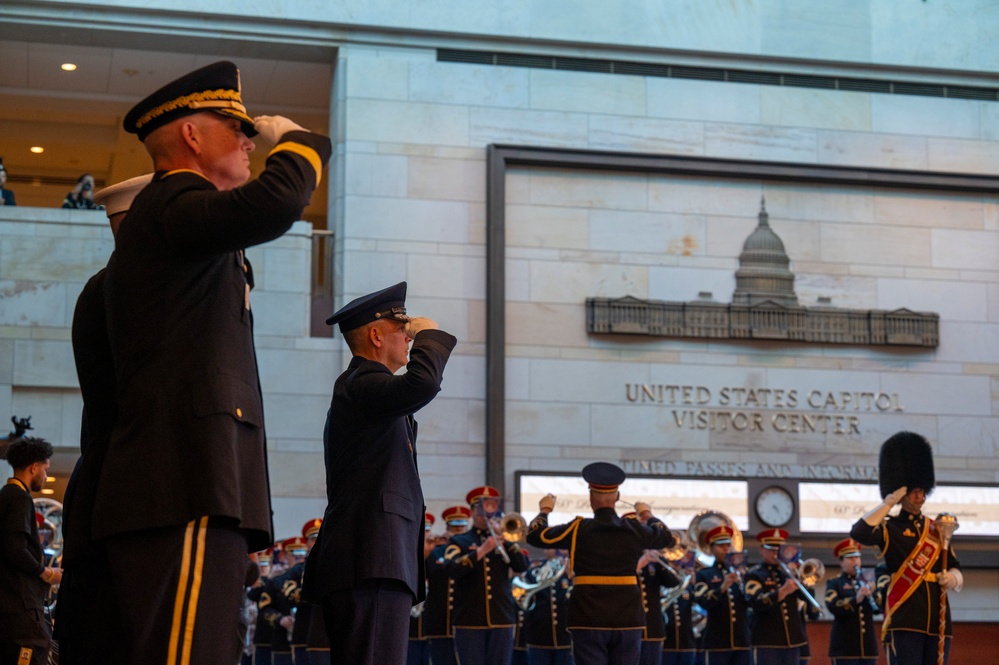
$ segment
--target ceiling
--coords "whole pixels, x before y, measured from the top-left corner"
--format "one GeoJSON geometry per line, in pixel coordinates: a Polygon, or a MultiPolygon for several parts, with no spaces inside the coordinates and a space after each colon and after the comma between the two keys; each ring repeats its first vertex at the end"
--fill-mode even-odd
{"type": "MultiPolygon", "coordinates": [[[[307,128],[328,134],[333,62],[327,51],[318,55],[323,61],[294,60],[285,52],[277,52],[278,57],[246,57],[206,45],[172,41],[177,51],[147,50],[130,43],[128,49],[102,45],[61,44],[3,39],[0,45],[0,154],[9,176],[7,187],[16,193],[18,206],[58,207],[81,173],[93,173],[99,187],[147,172],[152,166],[139,140],[121,129],[122,118],[135,103],[174,78],[221,59],[230,59],[240,67],[244,101],[250,115],[277,114],[288,116],[307,128]],[[69,62],[77,65],[75,72],[62,71],[61,64],[69,62]],[[36,155],[29,150],[33,146],[43,146],[44,152],[36,155]]],[[[304,217],[325,228],[325,192],[319,192],[304,217]]],[[[255,173],[262,169],[266,151],[261,148],[252,155],[255,173]]],[[[261,46],[254,55],[274,55],[274,50],[261,46]]],[[[151,45],[163,46],[164,40],[149,40],[151,45]]]]}

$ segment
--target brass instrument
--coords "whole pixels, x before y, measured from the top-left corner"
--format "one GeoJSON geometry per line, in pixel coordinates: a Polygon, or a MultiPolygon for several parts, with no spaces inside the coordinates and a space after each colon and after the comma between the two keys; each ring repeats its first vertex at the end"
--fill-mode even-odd
{"type": "Polygon", "coordinates": [[[498,518],[491,518],[486,520],[488,529],[496,544],[496,549],[505,563],[509,564],[511,561],[503,542],[517,542],[526,536],[527,529],[527,524],[525,519],[518,513],[510,513],[502,517],[499,527],[502,537],[497,533],[497,529],[494,527],[493,520],[498,518]]]}
{"type": "Polygon", "coordinates": [[[527,581],[524,575],[514,576],[511,581],[513,599],[523,611],[529,611],[534,603],[534,597],[539,591],[552,586],[564,575],[569,564],[565,558],[555,557],[532,569],[536,582],[532,583],[527,581]]]}
{"type": "Polygon", "coordinates": [[[824,565],[818,559],[810,559],[803,561],[801,573],[797,574],[789,569],[785,561],[795,561],[802,548],[797,544],[786,543],[780,546],[778,562],[785,573],[795,584],[804,596],[806,601],[816,610],[818,617],[822,618],[824,614],[821,606],[807,589],[804,582],[806,572],[804,568],[807,563],[810,567],[809,574],[813,586],[825,573],[824,565]]]}
{"type": "Polygon", "coordinates": [[[674,545],[661,551],[656,551],[657,561],[672,572],[681,582],[676,586],[666,589],[661,598],[661,609],[664,611],[681,597],[692,581],[694,576],[692,567],[682,565],[686,562],[693,564],[697,560],[689,561],[692,557],[692,545],[686,533],[674,529],[673,533],[675,541],[674,545]],[[684,571],[676,570],[678,566],[684,571]]]}
{"type": "Polygon", "coordinates": [[[813,587],[825,577],[825,566],[818,558],[810,558],[803,561],[800,570],[800,578],[804,586],[813,587]]]}
{"type": "Polygon", "coordinates": [[[715,562],[715,557],[711,554],[707,539],[707,535],[713,528],[724,525],[732,529],[732,551],[742,552],[744,544],[742,533],[730,518],[721,511],[708,511],[699,513],[692,519],[687,531],[689,538],[695,549],[698,563],[705,567],[712,566],[715,562]]]}

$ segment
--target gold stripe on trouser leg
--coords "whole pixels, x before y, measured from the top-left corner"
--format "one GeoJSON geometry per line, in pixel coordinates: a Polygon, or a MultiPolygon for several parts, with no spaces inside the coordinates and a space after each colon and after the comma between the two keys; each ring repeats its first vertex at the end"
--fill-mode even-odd
{"type": "Polygon", "coordinates": [[[182,649],[183,664],[189,662],[194,623],[194,611],[200,590],[204,551],[204,544],[207,521],[207,516],[199,520],[197,539],[198,548],[192,565],[192,546],[195,540],[196,521],[190,522],[186,525],[180,574],[175,600],[166,665],[176,665],[178,661],[178,650],[182,649]],[[191,599],[188,604],[187,621],[183,631],[184,640],[181,648],[181,628],[184,617],[184,600],[188,595],[188,586],[191,586],[191,599]]]}

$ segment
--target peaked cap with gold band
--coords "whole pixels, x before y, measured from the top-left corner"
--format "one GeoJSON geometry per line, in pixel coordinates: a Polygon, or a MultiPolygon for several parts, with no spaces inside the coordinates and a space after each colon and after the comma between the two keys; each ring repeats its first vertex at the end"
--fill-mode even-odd
{"type": "Polygon", "coordinates": [[[466,501],[471,507],[483,499],[489,498],[499,500],[500,494],[496,488],[489,486],[481,486],[470,491],[466,496],[466,501]]]}
{"type": "Polygon", "coordinates": [[[239,70],[232,62],[220,61],[187,74],[167,84],[141,101],[127,113],[123,123],[126,132],[137,134],[142,142],[154,130],[178,118],[201,112],[212,112],[239,120],[244,134],[249,137],[255,136],[254,124],[242,101],[239,70]]]}
{"type": "Polygon", "coordinates": [[[923,436],[912,432],[902,431],[893,435],[882,444],[879,456],[879,488],[882,498],[904,486],[911,490],[919,488],[929,495],[935,487],[935,473],[931,446],[923,436]]]}
{"type": "Polygon", "coordinates": [[[756,537],[763,547],[770,549],[776,549],[785,543],[790,533],[782,529],[774,528],[760,532],[756,537]]]}
{"type": "Polygon", "coordinates": [[[432,527],[436,520],[434,516],[429,512],[425,512],[425,531],[429,531],[432,527]]]}
{"type": "Polygon", "coordinates": [[[311,536],[317,536],[321,528],[322,523],[322,519],[314,518],[304,524],[302,530],[302,536],[307,539],[311,536]]]}
{"type": "Polygon", "coordinates": [[[834,548],[834,556],[837,558],[842,558],[846,556],[860,556],[861,544],[851,538],[847,538],[837,544],[834,548]]]}
{"type": "Polygon", "coordinates": [[[583,468],[582,473],[583,478],[589,485],[589,491],[597,493],[612,493],[617,491],[619,486],[624,482],[626,475],[624,471],[616,465],[606,462],[596,462],[587,465],[583,468]]]}
{"type": "Polygon", "coordinates": [[[720,525],[710,530],[705,536],[705,539],[708,545],[723,544],[731,543],[734,535],[734,529],[726,525],[720,525]]]}
{"type": "Polygon", "coordinates": [[[471,517],[471,512],[466,506],[453,506],[446,509],[442,512],[442,517],[448,525],[467,526],[468,522],[471,517]]]}
{"type": "Polygon", "coordinates": [[[294,556],[305,556],[308,552],[308,545],[303,537],[298,536],[282,541],[282,549],[290,554],[294,556]]]}

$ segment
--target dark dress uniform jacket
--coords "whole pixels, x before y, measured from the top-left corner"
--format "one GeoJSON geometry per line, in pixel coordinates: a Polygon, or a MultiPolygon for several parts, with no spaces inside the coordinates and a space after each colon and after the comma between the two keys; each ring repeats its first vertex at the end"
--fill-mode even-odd
{"type": "Polygon", "coordinates": [[[525,553],[514,544],[505,544],[510,561],[509,566],[495,548],[480,560],[476,560],[476,550],[490,535],[489,531],[474,527],[468,532],[452,536],[446,550],[445,558],[449,575],[455,579],[455,607],[452,621],[454,627],[492,628],[514,626],[517,622],[517,607],[513,599],[509,572],[521,573],[527,569],[529,562],[525,553]]]}
{"type": "Polygon", "coordinates": [[[537,592],[534,597],[534,606],[528,611],[526,619],[526,639],[528,647],[547,648],[571,648],[571,638],[568,628],[568,605],[571,594],[571,584],[564,573],[553,585],[537,592]]]}
{"type": "Polygon", "coordinates": [[[796,589],[782,600],[778,600],[778,591],[788,577],[779,565],[760,564],[746,575],[745,592],[750,607],[753,611],[751,626],[751,642],[754,647],[780,648],[787,647],[800,647],[807,643],[804,618],[798,608],[798,601],[806,599],[800,590],[796,589]]]}
{"type": "Polygon", "coordinates": [[[539,514],[532,522],[526,539],[529,544],[542,548],[564,548],[570,550],[570,568],[574,575],[574,585],[569,604],[569,627],[589,629],[644,629],[646,625],[642,602],[642,593],[639,587],[635,567],[644,550],[673,546],[674,538],[666,525],[654,517],[645,525],[634,519],[622,518],[610,507],[595,510],[593,519],[578,517],[568,524],[548,528],[546,513],[539,514]],[[631,584],[580,583],[588,578],[612,578],[614,582],[631,576],[635,581],[631,584]]]}
{"type": "Polygon", "coordinates": [[[727,570],[722,562],[716,560],[712,566],[703,568],[697,572],[694,598],[707,612],[707,620],[703,635],[703,648],[707,650],[718,650],[723,651],[748,649],[750,644],[747,617],[748,605],[740,583],[733,584],[724,593],[720,590],[727,570]]]}
{"type": "Polygon", "coordinates": [[[873,659],[878,657],[878,635],[874,623],[874,614],[879,612],[871,595],[858,603],[856,597],[860,589],[856,576],[841,575],[827,582],[824,599],[827,607],[834,618],[830,634],[829,653],[830,658],[856,658],[873,659]]]}
{"type": "Polygon", "coordinates": [[[95,538],[151,528],[182,525],[201,516],[231,518],[247,536],[251,552],[270,545],[272,528],[262,404],[242,248],[273,240],[286,232],[302,213],[320,179],[319,171],[332,153],[327,137],[300,131],[285,133],[281,147],[272,151],[259,178],[233,190],[220,191],[204,177],[191,171],[158,172],[136,197],[116,236],[116,247],[105,273],[105,300],[118,389],[118,412],[96,495],[93,525],[95,538]]]}
{"type": "Polygon", "coordinates": [[[377,578],[403,581],[418,602],[425,598],[424,530],[425,510],[416,457],[417,426],[412,414],[430,402],[440,390],[445,365],[457,340],[442,330],[422,330],[415,336],[405,374],[394,376],[384,364],[355,356],[335,383],[324,436],[328,504],[319,535],[309,555],[303,585],[303,598],[318,605],[329,592],[353,588],[364,580],[377,578]]]}
{"type": "Polygon", "coordinates": [[[662,593],[661,587],[671,588],[676,586],[682,582],[674,574],[658,563],[650,563],[643,567],[639,574],[640,585],[642,592],[642,601],[646,619],[646,625],[643,640],[648,641],[654,641],[663,640],[666,635],[666,621],[661,604],[662,593]]]}
{"type": "MultiPolygon", "coordinates": [[[[886,518],[880,525],[872,527],[861,519],[852,528],[850,536],[862,544],[880,548],[889,576],[895,574],[918,544],[924,521],[928,519],[925,515],[914,515],[903,510],[896,516],[886,518]]],[[[905,630],[935,635],[939,634],[939,613],[942,588],[936,580],[935,575],[943,571],[943,557],[941,552],[928,575],[919,583],[918,587],[903,604],[892,611],[888,630],[905,630]]],[[[952,547],[947,556],[947,569],[961,568],[952,547]]],[[[945,636],[952,636],[950,606],[948,602],[946,609],[945,636]]]]}
{"type": "Polygon", "coordinates": [[[424,635],[429,638],[453,638],[453,632],[451,622],[454,605],[454,580],[449,576],[444,556],[447,545],[441,544],[434,548],[426,560],[426,571],[428,591],[423,613],[424,623],[424,635]]]}

